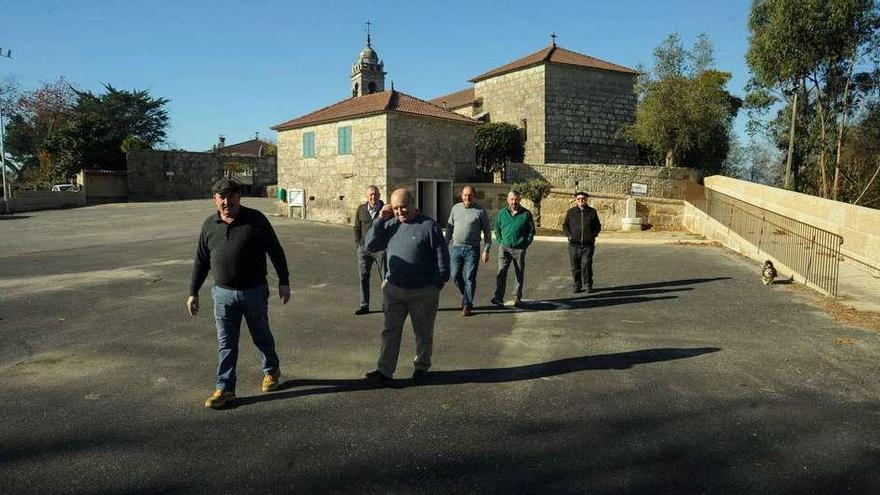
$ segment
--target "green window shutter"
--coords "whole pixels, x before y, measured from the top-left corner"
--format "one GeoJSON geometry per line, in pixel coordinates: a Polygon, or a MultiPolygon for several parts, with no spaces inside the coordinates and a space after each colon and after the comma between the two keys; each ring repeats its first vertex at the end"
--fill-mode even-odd
{"type": "Polygon", "coordinates": [[[338,130],[338,154],[351,154],[351,127],[339,127],[338,130]]]}
{"type": "Polygon", "coordinates": [[[315,158],[315,139],[314,132],[307,132],[303,134],[303,158],[315,158]]]}

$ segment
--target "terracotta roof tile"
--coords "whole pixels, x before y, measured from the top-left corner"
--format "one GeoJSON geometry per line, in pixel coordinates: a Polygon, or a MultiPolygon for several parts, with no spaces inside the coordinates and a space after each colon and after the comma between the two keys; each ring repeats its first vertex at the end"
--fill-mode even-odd
{"type": "Polygon", "coordinates": [[[476,82],[510,72],[545,63],[554,63],[578,66],[626,73],[639,74],[633,69],[565,49],[557,46],[552,45],[539,51],[477,76],[469,81],[476,82]]]}
{"type": "Polygon", "coordinates": [[[271,143],[257,139],[253,139],[251,140],[226,146],[216,149],[217,154],[230,155],[264,156],[271,143]]]}
{"type": "Polygon", "coordinates": [[[297,118],[272,127],[273,130],[280,131],[352,118],[374,115],[390,112],[396,112],[430,117],[472,124],[479,124],[476,120],[460,115],[425,101],[397,91],[393,90],[357,97],[347,99],[297,118]]]}
{"type": "Polygon", "coordinates": [[[472,87],[460,91],[439,97],[429,100],[429,102],[442,108],[453,109],[472,104],[475,96],[474,88],[472,87]]]}

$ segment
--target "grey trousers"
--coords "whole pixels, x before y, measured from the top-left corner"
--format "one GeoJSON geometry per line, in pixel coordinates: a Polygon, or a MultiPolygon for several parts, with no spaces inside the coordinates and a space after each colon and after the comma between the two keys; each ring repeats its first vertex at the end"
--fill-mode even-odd
{"type": "Polygon", "coordinates": [[[428,370],[431,364],[434,324],[439,302],[439,289],[431,285],[416,289],[400,288],[386,281],[383,284],[383,298],[384,326],[381,336],[381,346],[377,367],[385,376],[392,377],[397,367],[403,327],[408,314],[411,320],[416,343],[416,355],[413,362],[415,369],[428,370]]]}
{"type": "Polygon", "coordinates": [[[514,301],[520,301],[522,294],[522,289],[524,281],[524,270],[526,249],[516,249],[499,246],[498,255],[498,271],[496,279],[496,284],[495,299],[503,302],[506,289],[508,269],[513,263],[515,276],[514,297],[514,301]]]}
{"type": "Polygon", "coordinates": [[[379,274],[379,280],[384,280],[386,269],[386,258],[385,251],[374,253],[364,251],[362,244],[357,246],[357,254],[360,282],[360,307],[369,307],[370,301],[370,278],[373,265],[376,264],[379,274]]]}

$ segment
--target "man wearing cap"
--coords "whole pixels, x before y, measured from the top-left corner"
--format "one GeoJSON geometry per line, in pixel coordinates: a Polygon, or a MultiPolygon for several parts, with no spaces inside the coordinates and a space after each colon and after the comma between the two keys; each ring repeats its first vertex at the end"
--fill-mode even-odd
{"type": "Polygon", "coordinates": [[[383,208],[384,204],[380,197],[379,188],[373,184],[366,188],[366,202],[358,206],[355,213],[354,227],[355,241],[357,248],[357,254],[360,282],[360,305],[354,312],[355,315],[369,314],[370,296],[370,278],[373,264],[376,264],[381,277],[384,277],[386,261],[385,251],[369,252],[364,249],[364,239],[383,208]]]}
{"type": "Polygon", "coordinates": [[[205,402],[205,407],[222,408],[235,398],[236,370],[241,319],[245,318],[253,341],[261,354],[264,376],[261,389],[266,392],[276,389],[279,383],[280,367],[273,336],[268,323],[268,289],[266,255],[270,258],[279,280],[278,295],[284,305],[290,300],[289,274],[284,251],[269,221],[261,212],[240,205],[240,185],[236,182],[224,177],[213,184],[213,199],[218,211],[203,222],[193,268],[190,293],[186,303],[189,314],[194,317],[199,309],[199,289],[213,267],[214,283],[212,291],[219,348],[219,359],[215,392],[205,402]]]}
{"type": "Polygon", "coordinates": [[[588,196],[586,192],[576,192],[575,197],[576,205],[568,210],[563,222],[563,231],[567,237],[573,281],[573,292],[582,293],[586,284],[588,294],[593,292],[593,269],[592,264],[596,238],[602,229],[596,210],[590,207],[586,202],[588,196]]]}

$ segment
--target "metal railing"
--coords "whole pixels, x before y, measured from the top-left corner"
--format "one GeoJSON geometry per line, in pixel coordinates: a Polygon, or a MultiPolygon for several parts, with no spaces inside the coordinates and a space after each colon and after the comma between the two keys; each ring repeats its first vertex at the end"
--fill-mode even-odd
{"type": "Polygon", "coordinates": [[[794,219],[762,208],[707,188],[706,199],[692,202],[696,207],[756,247],[759,252],[763,251],[785,265],[811,283],[834,296],[838,296],[838,284],[841,255],[840,249],[843,240],[841,236],[794,219]]]}

